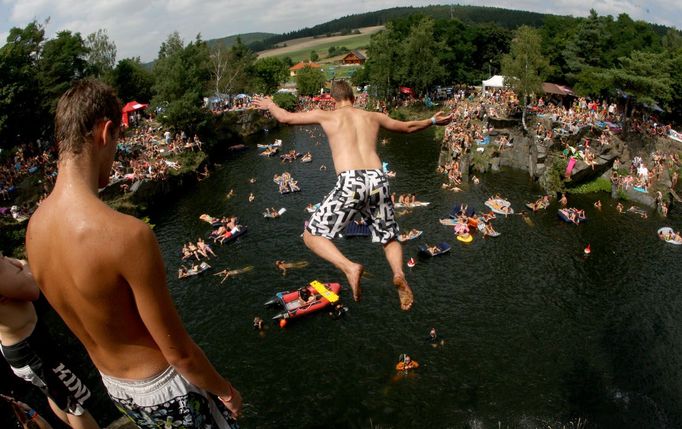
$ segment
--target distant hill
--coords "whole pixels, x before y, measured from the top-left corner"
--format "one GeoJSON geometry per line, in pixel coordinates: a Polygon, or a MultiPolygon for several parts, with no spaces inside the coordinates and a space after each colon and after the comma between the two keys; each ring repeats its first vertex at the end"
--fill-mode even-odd
{"type": "Polygon", "coordinates": [[[251,45],[258,42],[261,42],[267,39],[278,36],[277,34],[273,33],[255,32],[247,33],[229,36],[221,38],[207,40],[208,47],[212,47],[221,44],[225,47],[228,48],[234,45],[238,37],[241,38],[242,43],[246,45],[251,45]]]}
{"type": "Polygon", "coordinates": [[[273,36],[248,45],[255,52],[273,48],[278,44],[291,39],[336,34],[348,34],[353,30],[358,28],[385,25],[388,21],[417,14],[440,19],[454,18],[473,23],[493,23],[506,28],[515,28],[522,25],[540,27],[548,14],[491,7],[449,5],[437,5],[435,6],[413,7],[398,7],[360,14],[349,15],[320,24],[287,33],[273,36]]]}
{"type": "MultiPolygon", "coordinates": [[[[249,33],[241,35],[243,41],[253,52],[259,52],[274,48],[279,44],[294,39],[319,36],[342,35],[350,34],[354,30],[365,27],[382,26],[392,20],[418,14],[431,17],[435,19],[458,19],[464,22],[477,24],[486,23],[492,23],[505,28],[514,29],[523,25],[534,27],[542,26],[546,18],[556,15],[494,7],[455,5],[433,5],[421,7],[397,7],[359,14],[350,15],[313,26],[282,34],[262,33],[249,33]]],[[[237,36],[230,36],[225,38],[208,40],[209,46],[224,39],[226,46],[232,46],[237,36]]],[[[652,28],[660,35],[664,35],[669,27],[651,23],[652,28]]],[[[589,10],[584,10],[586,16],[589,10]]]]}

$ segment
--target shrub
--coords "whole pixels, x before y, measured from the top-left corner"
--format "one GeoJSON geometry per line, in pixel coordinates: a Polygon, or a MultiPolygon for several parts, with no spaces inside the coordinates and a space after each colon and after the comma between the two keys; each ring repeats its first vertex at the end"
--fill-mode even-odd
{"type": "Polygon", "coordinates": [[[296,107],[297,103],[297,97],[290,93],[276,93],[273,97],[273,101],[280,107],[286,110],[290,111],[294,111],[296,107]]]}
{"type": "Polygon", "coordinates": [[[610,180],[600,177],[594,180],[572,188],[567,189],[567,192],[574,194],[583,194],[597,192],[611,192],[611,184],[610,180]]]}
{"type": "Polygon", "coordinates": [[[540,182],[544,189],[549,193],[565,192],[565,185],[563,176],[568,162],[564,157],[554,157],[541,178],[540,182]]]}

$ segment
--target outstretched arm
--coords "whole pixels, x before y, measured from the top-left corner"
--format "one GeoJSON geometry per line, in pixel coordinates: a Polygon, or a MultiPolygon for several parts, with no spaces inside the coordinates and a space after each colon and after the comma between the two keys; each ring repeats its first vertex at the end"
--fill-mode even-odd
{"type": "Polygon", "coordinates": [[[441,110],[432,117],[428,119],[411,121],[401,121],[395,120],[384,114],[376,113],[381,127],[391,131],[403,133],[411,133],[423,130],[432,125],[448,125],[451,121],[454,114],[445,115],[441,110]]]}
{"type": "Polygon", "coordinates": [[[326,114],[324,111],[317,109],[307,112],[293,113],[281,108],[273,101],[271,97],[255,97],[253,103],[258,109],[267,110],[281,123],[293,125],[301,125],[320,124],[326,114]]]}

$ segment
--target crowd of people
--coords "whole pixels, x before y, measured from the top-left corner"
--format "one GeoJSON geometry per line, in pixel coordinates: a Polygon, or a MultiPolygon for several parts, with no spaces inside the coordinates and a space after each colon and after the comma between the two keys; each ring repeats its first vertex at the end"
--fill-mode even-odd
{"type": "MultiPolygon", "coordinates": [[[[31,176],[35,177],[41,193],[40,199],[44,198],[49,192],[54,184],[57,168],[56,162],[57,158],[57,149],[43,140],[32,144],[25,144],[16,148],[13,154],[0,152],[0,155],[4,155],[4,161],[0,163],[0,206],[14,202],[18,194],[20,185],[31,176]]],[[[33,211],[33,207],[27,204],[23,204],[17,207],[21,213],[27,214],[33,211]]]]}
{"type": "MultiPolygon", "coordinates": [[[[201,151],[202,143],[197,134],[190,138],[183,132],[174,134],[157,126],[151,120],[141,117],[136,122],[137,126],[129,128],[117,145],[117,155],[110,174],[109,185],[119,185],[124,192],[130,191],[134,183],[147,180],[152,181],[165,180],[173,170],[179,170],[182,166],[176,159],[177,155],[187,151],[201,151]]],[[[12,154],[4,154],[4,160],[0,164],[0,215],[11,216],[18,221],[26,219],[52,190],[57,174],[58,146],[42,141],[31,144],[27,144],[17,147],[12,154]],[[30,195],[25,195],[25,200],[30,202],[16,203],[21,183],[33,176],[36,182],[31,182],[30,195]],[[32,197],[38,193],[38,197],[32,197]]]]}
{"type": "Polygon", "coordinates": [[[172,170],[178,170],[183,166],[174,158],[185,151],[201,151],[202,143],[197,134],[190,138],[183,131],[174,135],[167,130],[161,134],[162,129],[153,127],[151,122],[145,120],[140,126],[129,131],[127,136],[118,144],[118,157],[113,167],[110,179],[110,183],[125,182],[120,184],[125,191],[129,189],[129,182],[133,183],[144,180],[156,181],[166,179],[172,170]]]}

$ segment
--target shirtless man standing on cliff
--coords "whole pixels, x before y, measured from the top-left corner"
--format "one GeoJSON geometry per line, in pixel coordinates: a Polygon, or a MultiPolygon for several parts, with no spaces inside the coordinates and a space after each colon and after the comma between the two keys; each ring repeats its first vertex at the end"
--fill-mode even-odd
{"type": "Polygon", "coordinates": [[[48,399],[49,406],[64,423],[75,429],[97,429],[99,425],[85,408],[87,401],[91,396],[91,392],[73,371],[73,366],[60,354],[60,348],[50,337],[45,327],[39,322],[32,302],[39,298],[40,291],[26,262],[11,258],[0,256],[0,351],[16,375],[39,388],[48,399]]]}
{"type": "Polygon", "coordinates": [[[165,269],[157,241],[150,228],[140,220],[114,211],[98,198],[98,188],[106,186],[115,155],[121,116],[121,106],[112,89],[99,81],[84,80],[74,84],[58,101],[55,118],[55,135],[59,148],[59,168],[54,190],[33,215],[27,229],[26,248],[34,278],[47,299],[75,335],[80,339],[101,375],[103,383],[117,408],[141,427],[164,427],[167,422],[181,422],[184,427],[231,428],[241,408],[241,395],[215,369],[186,331],[174,305],[166,284],[165,269]]]}
{"type": "Polygon", "coordinates": [[[343,271],[353,292],[354,300],[359,300],[361,294],[360,281],[364,268],[361,264],[351,261],[342,254],[332,241],[359,212],[366,219],[371,231],[373,242],[380,242],[384,247],[385,255],[393,273],[393,284],[397,288],[402,310],[409,310],[413,303],[413,294],[405,278],[402,265],[402,247],[396,239],[399,231],[395,218],[387,176],[383,173],[381,161],[376,151],[377,137],[380,127],[395,132],[410,133],[425,129],[432,125],[446,125],[451,121],[452,115],[445,116],[441,111],[430,119],[404,122],[391,119],[387,115],[353,108],[354,98],[351,86],[346,81],[336,81],[330,93],[337,103],[335,111],[314,110],[307,112],[291,113],[277,106],[270,97],[258,98],[254,103],[256,107],[268,110],[279,122],[292,125],[320,124],[327,135],[337,175],[337,184],[312,216],[304,233],[304,243],[315,253],[343,271]]]}

